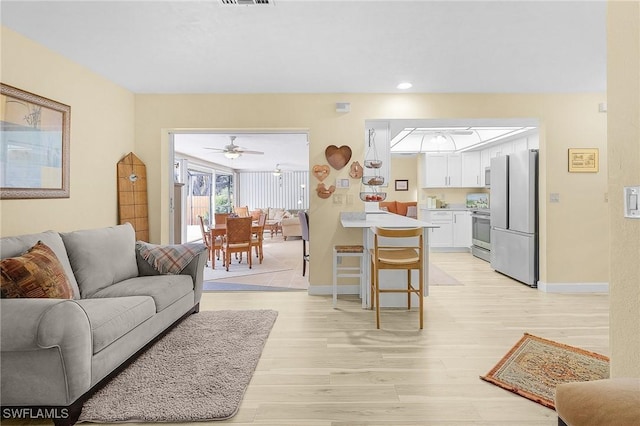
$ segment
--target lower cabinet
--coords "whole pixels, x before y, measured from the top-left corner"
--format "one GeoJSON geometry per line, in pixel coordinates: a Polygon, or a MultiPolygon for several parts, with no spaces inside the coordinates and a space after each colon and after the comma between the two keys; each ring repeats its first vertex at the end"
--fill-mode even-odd
{"type": "Polygon", "coordinates": [[[438,228],[430,228],[429,239],[430,247],[439,251],[469,251],[472,243],[472,236],[471,215],[469,211],[465,210],[424,210],[422,216],[424,221],[430,222],[440,227],[438,228]]]}
{"type": "Polygon", "coordinates": [[[472,244],[472,225],[471,212],[467,211],[453,211],[453,247],[459,247],[470,248],[472,244]]]}

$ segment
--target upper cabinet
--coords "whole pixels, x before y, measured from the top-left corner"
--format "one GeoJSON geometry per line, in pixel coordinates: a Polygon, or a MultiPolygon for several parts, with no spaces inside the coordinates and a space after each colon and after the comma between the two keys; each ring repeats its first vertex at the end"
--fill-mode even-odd
{"type": "Polygon", "coordinates": [[[421,173],[421,188],[448,188],[471,187],[481,187],[483,184],[480,152],[467,152],[463,153],[428,153],[420,156],[422,162],[421,173]]]}
{"type": "Polygon", "coordinates": [[[461,154],[462,166],[462,180],[461,187],[480,187],[484,185],[484,169],[481,162],[481,151],[476,151],[474,152],[466,152],[461,154]]]}
{"type": "Polygon", "coordinates": [[[426,188],[460,187],[461,183],[462,171],[461,154],[453,153],[427,153],[420,156],[423,163],[421,181],[421,187],[426,188]]]}

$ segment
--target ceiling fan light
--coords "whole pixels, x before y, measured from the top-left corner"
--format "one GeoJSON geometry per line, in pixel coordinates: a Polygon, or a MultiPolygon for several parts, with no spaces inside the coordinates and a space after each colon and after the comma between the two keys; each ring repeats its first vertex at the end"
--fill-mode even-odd
{"type": "Polygon", "coordinates": [[[232,160],[237,158],[240,157],[240,153],[236,152],[225,152],[224,155],[227,158],[232,160]]]}
{"type": "Polygon", "coordinates": [[[396,87],[401,90],[406,90],[412,87],[412,84],[409,82],[400,82],[396,87]]]}

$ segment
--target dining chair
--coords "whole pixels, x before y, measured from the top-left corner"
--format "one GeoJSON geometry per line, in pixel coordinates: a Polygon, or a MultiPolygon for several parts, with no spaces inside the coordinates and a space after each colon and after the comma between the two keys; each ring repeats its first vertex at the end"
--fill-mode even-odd
{"type": "Polygon", "coordinates": [[[300,211],[298,214],[301,226],[302,241],[303,263],[303,271],[302,275],[305,276],[306,270],[306,266],[307,262],[310,262],[310,256],[307,250],[307,242],[309,242],[309,222],[308,213],[304,211],[300,211]]]}
{"type": "Polygon", "coordinates": [[[197,216],[202,236],[202,238],[203,242],[207,248],[208,254],[208,260],[212,260],[213,254],[213,248],[211,242],[211,235],[210,233],[206,231],[203,217],[200,215],[197,216]]]}
{"type": "Polygon", "coordinates": [[[252,217],[247,217],[239,218],[228,217],[226,221],[226,238],[224,242],[224,252],[225,266],[227,271],[229,270],[230,260],[230,253],[237,253],[241,254],[239,262],[242,262],[242,254],[246,252],[247,254],[249,268],[252,269],[252,259],[251,255],[252,241],[252,217]]]}
{"type": "Polygon", "coordinates": [[[229,213],[215,213],[214,216],[214,223],[217,224],[224,224],[226,223],[226,219],[229,215],[229,213]]]}
{"type": "Polygon", "coordinates": [[[407,293],[407,308],[411,310],[411,298],[413,294],[417,294],[419,299],[419,321],[420,329],[423,329],[423,249],[423,228],[387,228],[373,227],[374,241],[373,247],[370,251],[371,257],[371,309],[375,304],[376,312],[376,327],[380,329],[380,293],[407,293]],[[407,288],[381,289],[379,270],[399,270],[402,269],[407,270],[407,288]],[[412,286],[411,275],[414,269],[419,271],[418,287],[412,286]]]}
{"type": "Polygon", "coordinates": [[[202,234],[202,238],[203,242],[207,248],[208,254],[208,259],[211,263],[212,269],[215,269],[215,257],[220,258],[220,251],[223,250],[222,240],[223,239],[219,237],[213,238],[211,232],[207,230],[204,222],[204,218],[200,215],[197,215],[198,219],[200,228],[202,234]]]}
{"type": "Polygon", "coordinates": [[[234,213],[239,217],[250,217],[248,205],[243,207],[235,207],[234,209],[234,213]]]}
{"type": "Polygon", "coordinates": [[[259,260],[259,263],[262,264],[263,258],[263,237],[267,214],[261,213],[258,219],[256,226],[252,226],[252,238],[251,243],[252,247],[255,247],[256,256],[259,260]]]}

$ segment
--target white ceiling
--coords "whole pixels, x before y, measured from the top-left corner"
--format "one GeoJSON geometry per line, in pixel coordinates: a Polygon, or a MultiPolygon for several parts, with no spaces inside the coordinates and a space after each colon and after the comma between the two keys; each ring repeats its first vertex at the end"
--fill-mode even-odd
{"type": "Polygon", "coordinates": [[[135,93],[346,93],[397,92],[396,83],[407,80],[414,84],[410,92],[572,92],[604,91],[606,87],[606,1],[366,1],[275,0],[269,5],[245,6],[223,6],[221,0],[52,1],[2,0],[0,4],[2,24],[98,73],[135,93]]]}
{"type": "Polygon", "coordinates": [[[174,135],[174,148],[177,154],[181,154],[203,160],[209,163],[219,164],[235,170],[266,171],[273,171],[277,166],[283,171],[309,170],[307,133],[181,133],[174,135]],[[230,144],[230,136],[237,136],[233,143],[245,150],[265,152],[261,154],[242,154],[239,158],[229,159],[215,149],[221,149],[230,144]]]}
{"type": "MultiPolygon", "coordinates": [[[[589,92],[606,90],[606,1],[516,1],[351,0],[341,1],[270,0],[270,5],[224,6],[221,0],[49,1],[1,0],[0,17],[2,24],[80,64],[135,93],[397,93],[396,84],[409,80],[414,86],[405,92],[476,93],[589,92]]],[[[239,169],[271,169],[277,163],[290,163],[292,169],[308,160],[307,147],[298,159],[290,147],[265,135],[253,146],[256,135],[236,143],[246,148],[266,151],[264,155],[244,155],[227,166],[239,169]]],[[[200,136],[193,135],[192,145],[180,146],[180,150],[195,156],[202,152],[200,136]]],[[[227,135],[211,136],[210,144],[223,146],[229,143],[227,135]]],[[[222,154],[215,155],[223,165],[226,160],[222,154]]]]}

